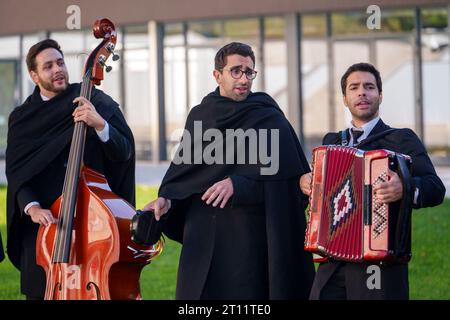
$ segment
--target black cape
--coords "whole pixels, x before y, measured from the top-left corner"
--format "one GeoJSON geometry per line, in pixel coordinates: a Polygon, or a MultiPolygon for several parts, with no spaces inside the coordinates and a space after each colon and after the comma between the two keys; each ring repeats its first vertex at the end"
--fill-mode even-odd
{"type": "MultiPolygon", "coordinates": [[[[265,211],[269,270],[269,298],[274,299],[307,299],[314,276],[314,268],[311,255],[303,250],[304,236],[306,224],[304,212],[306,200],[298,186],[298,180],[301,175],[310,171],[310,169],[295,132],[274,100],[266,93],[251,93],[246,100],[239,102],[220,96],[218,89],[204,98],[200,105],[193,108],[187,118],[185,129],[194,138],[194,121],[202,121],[202,133],[209,129],[218,129],[225,135],[226,129],[252,129],[279,129],[279,171],[272,175],[261,175],[261,168],[268,167],[259,161],[255,164],[192,164],[176,164],[172,162],[161,184],[158,196],[183,201],[194,195],[205,192],[212,184],[232,175],[238,175],[261,181],[264,186],[264,207],[265,211]],[[291,190],[294,185],[298,190],[291,190]]],[[[164,233],[170,238],[183,243],[184,215],[174,207],[170,212],[165,223],[164,233]]],[[[191,149],[191,161],[194,161],[195,139],[188,140],[183,138],[178,151],[191,149]]],[[[247,155],[249,150],[247,142],[245,145],[237,145],[236,148],[244,148],[247,155]]],[[[269,139],[268,149],[270,153],[274,148],[269,139]]],[[[202,150],[208,146],[209,142],[203,142],[202,150]]]]}
{"type": "MultiPolygon", "coordinates": [[[[23,238],[23,216],[19,208],[17,200],[17,192],[37,175],[41,174],[58,157],[63,153],[68,151],[72,138],[74,123],[72,113],[77,106],[71,102],[80,95],[81,84],[70,84],[66,90],[48,101],[43,101],[38,86],[21,106],[15,108],[9,118],[8,137],[6,155],[6,174],[8,182],[7,193],[7,228],[8,232],[7,245],[8,256],[14,265],[20,269],[20,262],[21,242],[23,238]]],[[[125,121],[118,105],[113,99],[101,91],[94,88],[91,96],[91,100],[97,111],[106,121],[128,139],[132,149],[130,158],[125,161],[106,161],[95,152],[100,152],[100,139],[91,139],[95,134],[94,129],[89,127],[87,131],[87,141],[84,156],[85,163],[93,169],[99,171],[104,174],[113,192],[126,200],[133,205],[135,204],[135,162],[134,141],[132,133],[125,121]],[[93,141],[98,144],[92,148],[94,152],[87,150],[89,141],[93,141]]],[[[47,177],[40,186],[43,190],[50,189],[58,191],[54,194],[48,195],[50,204],[58,198],[62,191],[62,186],[50,186],[52,177],[47,177]]]]}

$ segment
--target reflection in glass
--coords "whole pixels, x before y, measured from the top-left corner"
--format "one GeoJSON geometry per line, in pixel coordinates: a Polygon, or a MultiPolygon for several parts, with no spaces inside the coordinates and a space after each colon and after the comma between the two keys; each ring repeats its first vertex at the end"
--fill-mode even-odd
{"type": "Polygon", "coordinates": [[[327,50],[327,45],[325,40],[308,40],[304,39],[302,43],[302,68],[303,110],[303,120],[305,140],[307,146],[311,149],[321,144],[322,138],[329,130],[329,116],[328,99],[329,95],[328,88],[328,75],[327,50]]]}
{"type": "Polygon", "coordinates": [[[422,56],[424,111],[424,141],[429,152],[436,156],[450,156],[450,65],[450,38],[448,32],[448,12],[447,8],[434,8],[422,10],[423,27],[422,32],[422,56]]]}
{"type": "Polygon", "coordinates": [[[406,127],[413,129],[415,128],[414,103],[414,82],[413,59],[413,49],[410,42],[401,39],[397,40],[379,40],[376,42],[377,64],[377,69],[380,71],[383,85],[383,101],[380,107],[380,115],[386,123],[393,127],[397,127],[401,128],[406,127]]]}
{"type": "Polygon", "coordinates": [[[285,21],[283,17],[269,17],[264,19],[265,27],[265,37],[264,54],[265,58],[264,75],[265,80],[266,92],[276,100],[282,110],[286,113],[288,109],[287,90],[287,47],[285,39],[285,21]]]}

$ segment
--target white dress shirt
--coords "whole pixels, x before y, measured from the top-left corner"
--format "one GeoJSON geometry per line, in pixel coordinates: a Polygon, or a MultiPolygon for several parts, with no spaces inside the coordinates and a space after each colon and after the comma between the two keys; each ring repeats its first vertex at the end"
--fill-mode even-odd
{"type": "MultiPolygon", "coordinates": [[[[356,129],[362,130],[364,131],[362,135],[358,138],[357,143],[359,143],[363,140],[366,139],[376,125],[380,119],[379,115],[377,117],[371,120],[360,127],[359,128],[355,126],[351,120],[350,124],[349,129],[355,128],[356,129]]],[[[353,140],[353,137],[350,133],[350,137],[349,146],[353,146],[355,144],[353,140]]]]}

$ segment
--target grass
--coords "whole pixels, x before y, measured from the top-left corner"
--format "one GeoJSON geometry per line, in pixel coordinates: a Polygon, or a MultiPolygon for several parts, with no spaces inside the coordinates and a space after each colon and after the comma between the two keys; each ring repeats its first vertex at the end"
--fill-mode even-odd
{"type": "MultiPolygon", "coordinates": [[[[176,281],[178,262],[181,246],[177,243],[166,238],[165,246],[162,254],[144,268],[141,277],[141,293],[144,299],[174,299],[175,295],[176,281]]],[[[20,292],[20,278],[19,273],[7,258],[0,264],[0,300],[7,299],[24,299],[24,297],[20,292]]],[[[137,199],[136,197],[137,208],[141,208],[151,200],[155,199],[157,195],[157,187],[137,186],[137,199]]],[[[6,246],[6,186],[0,186],[0,228],[3,240],[4,246],[6,246]]]]}
{"type": "Polygon", "coordinates": [[[450,259],[449,255],[450,249],[450,199],[446,198],[443,204],[434,208],[426,208],[418,210],[413,213],[412,248],[413,255],[409,270],[410,296],[413,299],[437,299],[450,300],[450,259]]]}
{"type": "MultiPolygon", "coordinates": [[[[166,238],[164,250],[160,256],[155,258],[152,263],[144,268],[141,277],[141,285],[142,295],[144,299],[175,299],[176,278],[181,245],[178,243],[166,238]]],[[[136,208],[143,208],[145,204],[157,197],[157,187],[137,186],[136,208]]]]}
{"type": "MultiPolygon", "coordinates": [[[[414,212],[413,219],[413,258],[409,265],[410,299],[429,299],[450,300],[450,258],[448,254],[450,250],[450,200],[446,199],[443,204],[435,208],[422,209],[414,212]]],[[[178,260],[180,252],[180,245],[166,238],[165,248],[161,256],[156,258],[150,265],[144,268],[141,278],[142,295],[144,299],[174,299],[178,260]]],[[[25,298],[20,294],[20,286],[19,273],[6,258],[0,265],[0,299],[21,299],[25,298]]],[[[149,201],[156,197],[157,187],[137,186],[137,207],[141,208],[149,201]]],[[[0,228],[4,243],[6,242],[6,187],[0,185],[0,228]]]]}

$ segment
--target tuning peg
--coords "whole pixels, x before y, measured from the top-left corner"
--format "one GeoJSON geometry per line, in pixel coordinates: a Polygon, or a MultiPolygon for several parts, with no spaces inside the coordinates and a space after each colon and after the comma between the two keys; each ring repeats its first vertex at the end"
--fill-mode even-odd
{"type": "Polygon", "coordinates": [[[112,67],[107,65],[106,64],[106,57],[104,55],[100,55],[98,61],[99,63],[105,67],[106,72],[110,72],[112,69],[112,67]]]}
{"type": "Polygon", "coordinates": [[[107,44],[105,48],[110,52],[112,53],[115,48],[115,45],[111,42],[107,44]]]}
{"type": "Polygon", "coordinates": [[[120,59],[120,56],[114,53],[114,49],[115,47],[113,43],[109,43],[106,47],[107,50],[113,55],[112,59],[114,60],[112,61],[116,61],[120,59]]]}

